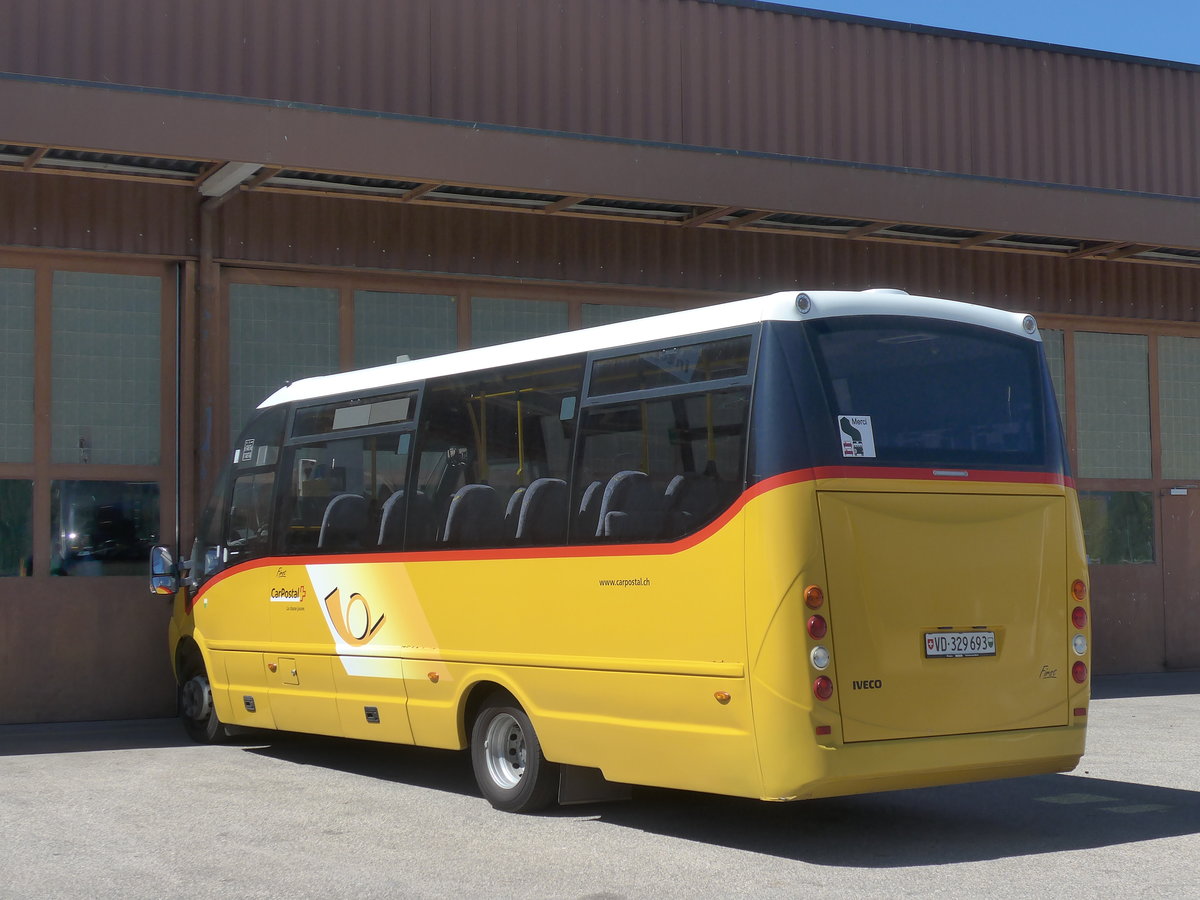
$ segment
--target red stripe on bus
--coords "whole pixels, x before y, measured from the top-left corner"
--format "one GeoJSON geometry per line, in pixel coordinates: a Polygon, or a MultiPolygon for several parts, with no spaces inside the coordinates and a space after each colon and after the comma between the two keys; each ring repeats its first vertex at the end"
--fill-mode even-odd
{"type": "MultiPolygon", "coordinates": [[[[579,544],[566,546],[397,551],[259,558],[239,564],[217,575],[205,588],[209,588],[236,574],[257,567],[300,565],[343,565],[367,563],[402,563],[565,558],[589,558],[611,556],[675,555],[699,545],[723,528],[754,498],[786,486],[811,481],[867,479],[973,483],[1046,484],[1073,487],[1073,480],[1056,473],[1019,472],[1006,471],[842,466],[827,466],[795,470],[767,478],[748,487],[727,510],[699,531],[673,542],[630,544],[579,544]]],[[[200,591],[185,604],[188,612],[193,608],[200,591]]]]}

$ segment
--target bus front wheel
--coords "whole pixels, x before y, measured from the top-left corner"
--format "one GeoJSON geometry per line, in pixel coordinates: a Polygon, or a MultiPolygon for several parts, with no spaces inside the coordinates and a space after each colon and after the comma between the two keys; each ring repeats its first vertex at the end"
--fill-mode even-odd
{"type": "Polygon", "coordinates": [[[506,695],[495,695],[486,702],[473,723],[471,741],[471,757],[475,776],[483,796],[497,809],[508,812],[533,812],[545,808],[555,801],[557,795],[558,767],[544,758],[538,738],[527,715],[513,699],[506,695]]]}
{"type": "Polygon", "coordinates": [[[218,743],[228,738],[228,731],[218,718],[213,705],[211,687],[206,673],[202,665],[198,669],[194,668],[188,671],[179,688],[178,704],[179,714],[185,730],[191,739],[200,743],[218,743]]]}

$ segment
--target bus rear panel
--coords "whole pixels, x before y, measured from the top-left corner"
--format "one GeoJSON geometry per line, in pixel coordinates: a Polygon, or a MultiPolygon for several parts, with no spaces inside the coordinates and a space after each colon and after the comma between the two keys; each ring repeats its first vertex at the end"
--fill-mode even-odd
{"type": "Polygon", "coordinates": [[[1068,476],[1052,389],[1039,343],[1032,335],[999,332],[975,325],[902,316],[866,316],[767,325],[757,386],[752,474],[779,484],[747,506],[747,595],[751,665],[756,723],[766,798],[821,796],[1071,769],[1082,754],[1088,697],[1085,598],[1087,571],[1074,493],[1068,476]],[[779,422],[803,423],[784,437],[772,425],[779,422]]]}

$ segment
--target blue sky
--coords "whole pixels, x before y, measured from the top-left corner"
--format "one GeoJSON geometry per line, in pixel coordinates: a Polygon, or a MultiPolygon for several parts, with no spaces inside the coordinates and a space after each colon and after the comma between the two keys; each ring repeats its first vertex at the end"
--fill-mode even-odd
{"type": "Polygon", "coordinates": [[[1195,64],[1200,64],[1200,0],[1007,0],[812,0],[771,0],[788,5],[980,33],[1195,64]]]}

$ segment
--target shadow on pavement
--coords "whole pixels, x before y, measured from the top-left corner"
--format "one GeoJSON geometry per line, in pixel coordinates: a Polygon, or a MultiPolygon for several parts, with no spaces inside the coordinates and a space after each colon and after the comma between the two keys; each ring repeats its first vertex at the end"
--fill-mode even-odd
{"type": "Polygon", "coordinates": [[[636,790],[632,804],[595,808],[602,823],[821,865],[869,868],[911,867],[986,860],[1127,844],[1200,832],[1200,793],[1065,775],[1045,775],[1002,781],[784,804],[774,804],[646,789],[636,790]]]}
{"type": "Polygon", "coordinates": [[[395,783],[470,796],[478,796],[468,754],[464,752],[297,734],[267,732],[258,734],[258,743],[245,748],[247,752],[299,765],[315,766],[395,783]]]}
{"type": "MultiPolygon", "coordinates": [[[[1045,775],[1010,780],[780,804],[650,788],[635,788],[631,803],[560,808],[548,816],[583,820],[585,826],[616,827],[822,865],[873,868],[927,866],[1115,846],[1200,833],[1200,792],[1072,775],[1045,775]]],[[[245,732],[231,742],[242,751],[296,765],[320,767],[377,780],[478,797],[467,753],[270,732],[245,732]]],[[[137,721],[0,726],[0,756],[159,748],[194,747],[175,718],[137,721]]],[[[1097,699],[1200,694],[1200,671],[1149,675],[1103,676],[1093,684],[1097,699]]]]}
{"type": "Polygon", "coordinates": [[[192,745],[177,718],[74,723],[62,723],[0,726],[0,756],[7,756],[159,748],[192,745]]]}
{"type": "MultiPolygon", "coordinates": [[[[1070,851],[1200,833],[1200,792],[1069,775],[1046,775],[999,781],[780,804],[662,789],[635,788],[631,802],[557,808],[548,817],[586,819],[595,823],[823,865],[874,868],[921,866],[1070,851]]],[[[317,766],[389,782],[478,797],[467,753],[292,735],[272,735],[268,745],[247,747],[245,751],[299,765],[317,766]]]]}
{"type": "Polygon", "coordinates": [[[1093,698],[1102,700],[1139,697],[1176,696],[1190,694],[1200,694],[1200,670],[1141,674],[1117,675],[1104,675],[1093,678],[1092,691],[1093,698]]]}

